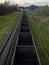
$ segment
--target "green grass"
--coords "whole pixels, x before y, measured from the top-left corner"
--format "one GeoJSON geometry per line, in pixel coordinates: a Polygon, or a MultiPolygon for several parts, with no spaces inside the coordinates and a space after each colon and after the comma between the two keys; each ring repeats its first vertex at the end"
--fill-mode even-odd
{"type": "Polygon", "coordinates": [[[9,14],[4,16],[0,16],[0,41],[3,40],[5,35],[9,33],[8,32],[12,26],[16,21],[18,18],[20,14],[20,12],[13,12],[15,13],[11,13],[9,14]]]}
{"type": "Polygon", "coordinates": [[[38,19],[34,20],[34,17],[36,18],[37,17],[37,15],[34,16],[32,16],[33,15],[33,13],[32,14],[28,14],[28,19],[36,45],[39,55],[41,62],[42,65],[49,65],[49,61],[46,54],[45,54],[45,51],[46,51],[47,54],[48,54],[49,57],[49,18],[47,20],[46,17],[45,18],[44,17],[43,18],[41,17],[41,20],[38,20],[38,19]],[[44,48],[44,50],[43,49],[44,48]],[[44,50],[46,50],[44,51],[44,50]]]}

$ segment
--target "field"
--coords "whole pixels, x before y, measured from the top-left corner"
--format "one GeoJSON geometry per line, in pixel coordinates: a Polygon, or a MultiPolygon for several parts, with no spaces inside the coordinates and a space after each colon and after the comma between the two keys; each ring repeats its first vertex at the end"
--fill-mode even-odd
{"type": "Polygon", "coordinates": [[[8,34],[9,31],[12,26],[16,21],[18,18],[20,14],[20,12],[13,12],[15,13],[11,13],[9,14],[4,16],[0,16],[0,41],[4,39],[4,36],[8,34]]]}
{"type": "Polygon", "coordinates": [[[32,32],[35,42],[39,55],[41,63],[41,65],[49,65],[49,17],[48,16],[38,15],[38,13],[34,12],[30,12],[32,13],[27,13],[28,17],[28,19],[32,32]]]}

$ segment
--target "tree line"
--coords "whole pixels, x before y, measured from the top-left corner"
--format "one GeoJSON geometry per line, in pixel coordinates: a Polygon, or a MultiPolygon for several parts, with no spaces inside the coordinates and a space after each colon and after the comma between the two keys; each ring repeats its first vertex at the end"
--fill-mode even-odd
{"type": "Polygon", "coordinates": [[[46,6],[40,7],[39,8],[38,13],[41,15],[49,16],[49,6],[47,4],[46,6]]]}
{"type": "Polygon", "coordinates": [[[3,4],[0,3],[0,15],[4,15],[12,12],[20,10],[19,9],[19,8],[17,4],[15,5],[11,5],[7,2],[6,2],[3,4]]]}

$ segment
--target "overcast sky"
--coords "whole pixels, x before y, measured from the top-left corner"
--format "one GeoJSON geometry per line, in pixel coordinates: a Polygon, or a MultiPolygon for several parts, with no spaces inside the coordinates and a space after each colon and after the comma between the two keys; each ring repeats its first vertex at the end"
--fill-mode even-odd
{"type": "MultiPolygon", "coordinates": [[[[13,3],[16,4],[17,2],[17,4],[27,6],[32,4],[37,5],[49,5],[49,0],[9,0],[12,4],[13,3]]],[[[5,2],[5,0],[1,0],[0,1],[1,2],[5,2]]],[[[8,0],[6,0],[7,2],[8,0]]]]}

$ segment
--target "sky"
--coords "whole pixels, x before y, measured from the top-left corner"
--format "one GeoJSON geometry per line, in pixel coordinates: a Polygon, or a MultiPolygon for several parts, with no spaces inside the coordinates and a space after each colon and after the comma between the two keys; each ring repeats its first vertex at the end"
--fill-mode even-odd
{"type": "MultiPolygon", "coordinates": [[[[32,4],[37,5],[42,5],[40,6],[45,5],[49,5],[49,0],[7,0],[6,1],[10,1],[12,5],[13,4],[17,4],[16,3],[23,6],[28,6],[32,4]]],[[[4,3],[5,1],[5,0],[0,0],[0,4],[1,2],[4,3]]]]}

